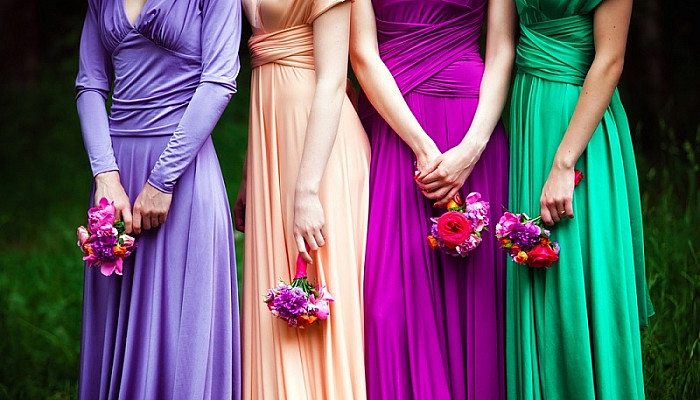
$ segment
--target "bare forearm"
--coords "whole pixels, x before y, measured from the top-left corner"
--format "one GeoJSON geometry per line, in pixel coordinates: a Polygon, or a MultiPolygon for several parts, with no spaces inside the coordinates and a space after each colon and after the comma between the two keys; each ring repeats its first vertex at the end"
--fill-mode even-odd
{"type": "Polygon", "coordinates": [[[317,194],[325,169],[336,139],[342,106],[345,96],[344,82],[322,83],[317,84],[315,95],[312,104],[304,144],[304,149],[297,179],[296,189],[297,193],[308,193],[317,194]]]}
{"type": "Polygon", "coordinates": [[[501,116],[509,91],[510,78],[514,55],[514,51],[512,46],[506,46],[491,58],[486,60],[486,65],[480,88],[479,102],[471,125],[461,144],[465,144],[469,141],[483,150],[488,142],[501,116]]]}
{"type": "Polygon", "coordinates": [[[610,102],[611,98],[619,79],[622,69],[622,60],[602,60],[598,59],[593,62],[584,82],[581,93],[571,120],[555,156],[554,165],[562,168],[571,169],[584,151],[610,102]]]}
{"type": "Polygon", "coordinates": [[[352,57],[353,70],[358,78],[359,82],[368,98],[377,111],[382,117],[411,149],[418,155],[424,154],[431,146],[435,146],[433,141],[425,132],[406,103],[391,73],[379,56],[374,56],[352,57]]]}

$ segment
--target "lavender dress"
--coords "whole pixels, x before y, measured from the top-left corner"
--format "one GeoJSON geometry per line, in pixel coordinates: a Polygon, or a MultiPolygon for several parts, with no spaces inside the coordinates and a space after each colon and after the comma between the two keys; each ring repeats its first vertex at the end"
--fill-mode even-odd
{"type": "MultiPolygon", "coordinates": [[[[493,236],[487,232],[480,247],[466,259],[443,255],[430,249],[426,241],[430,218],[445,211],[433,209],[432,202],[423,197],[413,179],[413,155],[411,150],[374,110],[366,99],[361,99],[360,111],[372,148],[369,227],[365,273],[365,335],[368,394],[370,399],[500,399],[505,397],[503,337],[504,291],[504,259],[493,236]]],[[[421,124],[443,152],[458,144],[470,126],[478,101],[479,89],[484,67],[477,44],[484,18],[485,0],[374,0],[380,53],[396,80],[409,106],[421,124]]],[[[495,225],[503,205],[507,204],[508,151],[503,127],[499,125],[462,190],[463,195],[476,190],[491,204],[491,230],[495,225]]]]}
{"type": "Polygon", "coordinates": [[[80,68],[76,83],[78,112],[93,174],[119,169],[122,183],[132,203],[146,182],[173,196],[167,220],[161,227],[143,232],[137,237],[138,248],[125,264],[123,276],[103,277],[97,269],[85,271],[79,398],[85,399],[225,399],[240,398],[239,335],[236,272],[233,233],[226,192],[210,134],[235,89],[235,78],[239,69],[237,54],[240,35],[240,4],[233,0],[204,0],[182,1],[148,0],[133,26],[126,18],[122,0],[90,0],[80,45],[80,68]],[[109,91],[113,90],[109,117],[104,107],[109,91]]]}

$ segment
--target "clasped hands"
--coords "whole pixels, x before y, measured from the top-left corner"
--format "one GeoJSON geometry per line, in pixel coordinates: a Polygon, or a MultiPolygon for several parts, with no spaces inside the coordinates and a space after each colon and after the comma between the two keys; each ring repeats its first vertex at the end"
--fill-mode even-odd
{"type": "Polygon", "coordinates": [[[124,221],[126,233],[134,233],[139,234],[144,230],[156,228],[165,223],[172,199],[172,194],[163,192],[146,183],[134,202],[133,213],[129,199],[121,183],[118,171],[111,171],[98,174],[95,178],[96,185],[95,196],[95,202],[104,197],[115,204],[115,219],[124,221]]]}
{"type": "Polygon", "coordinates": [[[434,207],[446,207],[447,203],[457,195],[479,159],[484,147],[466,139],[454,147],[441,154],[435,145],[429,150],[416,155],[417,160],[414,179],[426,198],[435,200],[434,207]]]}

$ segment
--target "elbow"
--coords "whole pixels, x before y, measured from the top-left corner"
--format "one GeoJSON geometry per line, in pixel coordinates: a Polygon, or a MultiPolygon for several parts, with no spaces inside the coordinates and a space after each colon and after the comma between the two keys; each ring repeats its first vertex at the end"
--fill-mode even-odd
{"type": "Polygon", "coordinates": [[[593,63],[598,65],[601,71],[604,76],[608,77],[616,82],[620,79],[623,70],[624,64],[624,55],[618,55],[620,56],[606,57],[596,57],[593,63]]]}

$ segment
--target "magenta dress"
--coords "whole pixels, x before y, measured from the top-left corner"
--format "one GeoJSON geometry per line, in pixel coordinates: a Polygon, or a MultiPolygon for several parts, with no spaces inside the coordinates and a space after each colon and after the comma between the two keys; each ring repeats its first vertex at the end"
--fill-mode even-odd
{"type": "Polygon", "coordinates": [[[125,261],[123,276],[102,276],[97,268],[85,271],[79,390],[80,399],[240,399],[240,352],[236,271],[233,232],[226,191],[210,134],[235,89],[235,79],[239,69],[237,54],[240,38],[240,3],[235,0],[204,0],[182,1],[148,0],[133,26],[127,19],[122,0],[90,0],[80,45],[80,66],[76,83],[78,108],[85,145],[94,175],[117,169],[132,204],[146,183],[174,195],[166,223],[137,236],[138,249],[125,261]],[[104,105],[112,90],[109,116],[104,105]]]}
{"type": "MultiPolygon", "coordinates": [[[[413,179],[414,157],[411,150],[376,112],[365,98],[361,98],[360,113],[371,143],[370,213],[365,275],[365,334],[368,395],[370,399],[505,399],[503,338],[504,294],[504,258],[492,234],[486,232],[482,244],[467,258],[456,258],[431,250],[426,241],[430,217],[442,214],[421,193],[413,179]]],[[[443,152],[461,142],[471,123],[478,103],[479,89],[484,67],[477,42],[482,28],[485,11],[485,0],[374,0],[380,52],[415,116],[443,152]]],[[[508,149],[503,127],[499,124],[482,156],[462,189],[463,196],[477,190],[491,205],[491,233],[507,200],[508,149]]]]}

